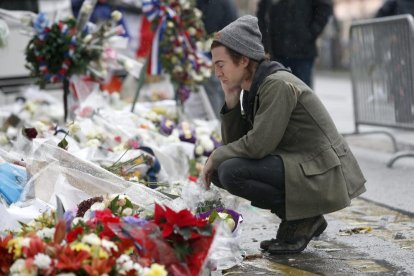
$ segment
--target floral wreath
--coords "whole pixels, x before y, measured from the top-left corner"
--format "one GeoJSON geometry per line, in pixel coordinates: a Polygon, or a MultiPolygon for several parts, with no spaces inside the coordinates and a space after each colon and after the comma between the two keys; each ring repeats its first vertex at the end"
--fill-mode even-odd
{"type": "Polygon", "coordinates": [[[101,59],[105,48],[104,43],[109,40],[112,36],[124,34],[124,28],[120,25],[116,25],[123,15],[118,11],[114,11],[111,15],[111,20],[105,22],[99,26],[95,26],[88,21],[94,6],[85,1],[80,11],[78,18],[73,17],[49,24],[45,14],[41,13],[36,17],[32,23],[34,33],[26,48],[26,66],[30,71],[32,76],[37,78],[39,84],[42,88],[48,83],[53,83],[67,80],[73,75],[78,74],[82,75],[87,74],[93,77],[101,77],[102,65],[101,59]]]}
{"type": "Polygon", "coordinates": [[[176,87],[177,98],[183,102],[189,97],[190,92],[196,90],[196,85],[201,83],[211,76],[211,61],[204,52],[205,46],[207,45],[205,28],[201,18],[202,12],[195,8],[195,3],[191,0],[177,1],[179,0],[143,0],[143,10],[144,14],[152,24],[155,31],[148,63],[148,72],[152,75],[162,74],[162,70],[171,76],[171,80],[178,86],[176,87]]]}

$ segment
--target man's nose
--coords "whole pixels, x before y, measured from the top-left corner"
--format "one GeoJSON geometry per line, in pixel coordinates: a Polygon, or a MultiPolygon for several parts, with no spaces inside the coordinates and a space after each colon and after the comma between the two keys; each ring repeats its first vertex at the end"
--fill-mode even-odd
{"type": "Polygon", "coordinates": [[[222,75],[222,71],[218,68],[217,68],[214,70],[215,72],[216,77],[220,77],[222,75]]]}

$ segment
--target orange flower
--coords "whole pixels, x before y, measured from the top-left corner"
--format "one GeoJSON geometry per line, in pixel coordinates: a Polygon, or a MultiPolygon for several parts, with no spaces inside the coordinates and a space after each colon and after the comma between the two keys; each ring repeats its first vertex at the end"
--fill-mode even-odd
{"type": "Polygon", "coordinates": [[[115,260],[110,258],[111,259],[93,259],[91,265],[84,265],[83,267],[88,274],[89,275],[97,276],[107,274],[109,274],[112,268],[115,264],[115,260]]]}
{"type": "Polygon", "coordinates": [[[58,269],[74,271],[78,270],[82,267],[83,263],[86,259],[90,257],[90,254],[86,251],[82,250],[78,251],[73,251],[70,247],[66,247],[65,249],[61,251],[58,257],[58,262],[56,266],[58,269]]]}

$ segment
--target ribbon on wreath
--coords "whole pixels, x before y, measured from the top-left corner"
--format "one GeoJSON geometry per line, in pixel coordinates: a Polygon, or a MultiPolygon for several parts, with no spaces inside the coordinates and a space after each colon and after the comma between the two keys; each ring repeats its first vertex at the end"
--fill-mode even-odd
{"type": "MultiPolygon", "coordinates": [[[[181,35],[183,39],[183,45],[188,49],[187,53],[194,54],[196,58],[201,56],[196,50],[194,44],[193,46],[190,40],[190,37],[187,31],[185,31],[181,21],[176,12],[170,7],[164,4],[161,4],[160,0],[143,0],[142,5],[142,9],[144,14],[150,22],[151,21],[158,20],[158,25],[155,33],[153,39],[148,65],[149,66],[148,71],[151,75],[158,75],[161,73],[160,50],[160,41],[162,40],[166,27],[168,19],[174,21],[178,27],[176,31],[177,35],[181,35]]],[[[192,60],[191,62],[194,68],[198,70],[199,65],[196,60],[192,60]]]]}

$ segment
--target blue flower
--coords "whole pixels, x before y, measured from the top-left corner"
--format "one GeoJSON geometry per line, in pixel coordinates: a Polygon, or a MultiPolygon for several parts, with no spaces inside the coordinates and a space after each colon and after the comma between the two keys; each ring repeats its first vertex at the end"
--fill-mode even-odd
{"type": "Polygon", "coordinates": [[[36,31],[38,34],[42,34],[44,33],[44,29],[48,26],[48,21],[46,17],[45,13],[39,13],[35,20],[34,21],[33,26],[36,31]]]}

